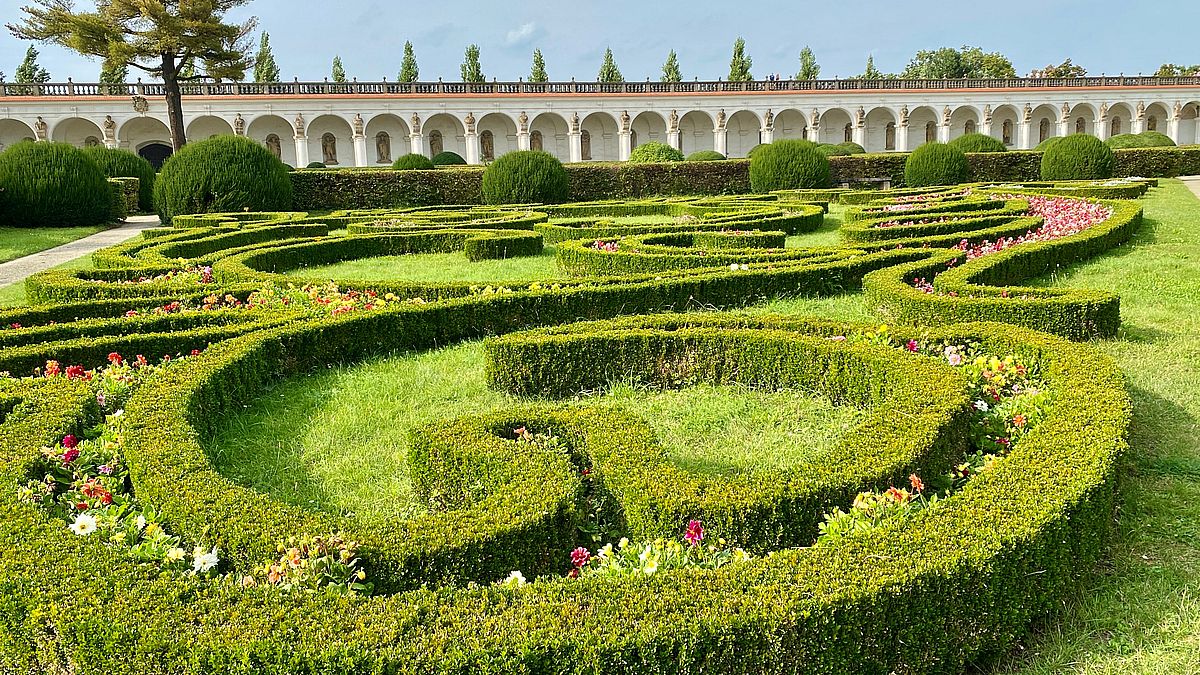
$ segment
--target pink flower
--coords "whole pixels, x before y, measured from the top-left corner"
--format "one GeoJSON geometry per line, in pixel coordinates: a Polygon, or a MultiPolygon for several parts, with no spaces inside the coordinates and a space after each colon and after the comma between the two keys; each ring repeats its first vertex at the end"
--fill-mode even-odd
{"type": "Polygon", "coordinates": [[[68,434],[62,439],[61,443],[64,448],[70,449],[74,449],[78,444],[78,439],[74,435],[68,434]]]}
{"type": "Polygon", "coordinates": [[[914,340],[909,340],[905,346],[906,350],[910,352],[914,352],[914,353],[918,351],[918,343],[914,340]]]}
{"type": "Polygon", "coordinates": [[[698,546],[703,539],[704,535],[704,530],[700,521],[693,519],[688,524],[683,538],[692,546],[698,546]]]}
{"type": "Polygon", "coordinates": [[[67,450],[63,453],[62,460],[63,464],[68,464],[72,462],[78,458],[80,454],[79,450],[73,448],[67,450]]]}
{"type": "Polygon", "coordinates": [[[591,557],[590,553],[586,547],[578,547],[571,552],[570,557],[572,564],[577,568],[582,568],[588,563],[591,557]]]}

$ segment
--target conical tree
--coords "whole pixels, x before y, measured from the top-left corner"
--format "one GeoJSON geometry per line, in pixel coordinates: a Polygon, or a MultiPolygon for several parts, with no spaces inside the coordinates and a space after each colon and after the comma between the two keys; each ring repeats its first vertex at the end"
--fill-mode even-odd
{"type": "Polygon", "coordinates": [[[48,71],[39,65],[37,61],[40,52],[30,45],[22,62],[17,68],[14,74],[14,82],[23,84],[34,83],[44,83],[50,81],[50,75],[48,71]]]}
{"type": "Polygon", "coordinates": [[[461,76],[463,82],[472,83],[480,83],[485,81],[485,77],[482,71],[480,60],[480,48],[475,44],[471,44],[466,48],[464,61],[461,66],[461,76]]]}
{"type": "Polygon", "coordinates": [[[544,58],[540,49],[535,49],[533,53],[533,58],[529,81],[536,83],[543,83],[548,81],[548,77],[545,66],[544,58]]]}
{"type": "Polygon", "coordinates": [[[815,58],[814,52],[807,46],[799,53],[800,69],[794,79],[801,80],[814,80],[819,77],[821,69],[815,58]]]}
{"type": "Polygon", "coordinates": [[[413,46],[410,41],[406,41],[404,47],[401,68],[398,75],[398,81],[407,83],[416,82],[419,76],[419,70],[413,46]]]}
{"type": "Polygon", "coordinates": [[[128,77],[128,65],[123,61],[119,61],[110,57],[105,59],[102,65],[99,78],[99,83],[113,86],[117,86],[125,84],[128,77]]]}
{"type": "Polygon", "coordinates": [[[665,63],[662,68],[661,82],[667,83],[682,82],[682,74],[677,59],[676,51],[671,50],[668,55],[665,63]]]}
{"type": "Polygon", "coordinates": [[[339,83],[343,83],[347,81],[347,78],[340,56],[335,55],[332,65],[331,74],[331,81],[339,83]]]}
{"type": "Polygon", "coordinates": [[[876,68],[873,59],[873,55],[869,55],[866,64],[865,70],[860,79],[872,80],[883,79],[883,73],[876,68]]]}
{"type": "Polygon", "coordinates": [[[728,81],[748,81],[753,79],[750,70],[752,66],[752,59],[745,52],[745,40],[740,37],[735,40],[728,81]]]}
{"type": "Polygon", "coordinates": [[[597,77],[597,82],[608,83],[619,83],[625,81],[615,61],[611,48],[606,48],[602,64],[597,77]]]}
{"type": "Polygon", "coordinates": [[[270,44],[269,33],[264,31],[261,36],[259,49],[254,60],[254,70],[253,75],[255,83],[271,83],[280,81],[280,70],[275,60],[270,44]]]}

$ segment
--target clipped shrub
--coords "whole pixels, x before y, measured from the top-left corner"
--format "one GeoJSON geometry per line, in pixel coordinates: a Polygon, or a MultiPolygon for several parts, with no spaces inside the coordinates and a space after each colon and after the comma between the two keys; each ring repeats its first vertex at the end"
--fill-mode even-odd
{"type": "Polygon", "coordinates": [[[949,144],[965,153],[1005,152],[1007,149],[1003,142],[995,138],[982,133],[977,132],[964,135],[950,141],[949,144]]]}
{"type": "Polygon", "coordinates": [[[828,144],[818,144],[816,149],[827,157],[840,156],[848,156],[852,154],[848,149],[840,145],[828,144]]]}
{"type": "Polygon", "coordinates": [[[1035,151],[1044,152],[1062,140],[1063,137],[1050,137],[1040,143],[1035,147],[1035,151]]]}
{"type": "Polygon", "coordinates": [[[155,185],[154,196],[155,207],[165,225],[177,214],[243,211],[278,211],[291,209],[293,193],[287,167],[263,146],[247,138],[239,136],[219,136],[186,145],[167,160],[155,185]]]}
{"type": "Polygon", "coordinates": [[[718,152],[711,150],[704,150],[695,152],[687,156],[685,161],[718,161],[725,160],[726,156],[718,152]]]}
{"type": "Polygon", "coordinates": [[[847,142],[840,143],[835,146],[846,151],[846,154],[866,154],[866,150],[860,145],[854,142],[847,141],[847,142]]]}
{"type": "Polygon", "coordinates": [[[327,168],[323,162],[315,161],[307,164],[306,168],[311,169],[322,169],[327,168]]]}
{"type": "Polygon", "coordinates": [[[762,148],[766,147],[769,144],[758,144],[750,149],[747,154],[747,159],[751,158],[762,148]]]}
{"type": "Polygon", "coordinates": [[[519,203],[559,203],[567,200],[570,189],[568,174],[560,162],[552,155],[543,151],[517,151],[504,154],[483,171],[482,192],[484,202],[490,204],[519,203]]]}
{"type": "Polygon", "coordinates": [[[398,170],[430,170],[435,168],[434,163],[428,158],[423,155],[414,153],[410,153],[397,158],[393,163],[392,168],[398,170]]]}
{"type": "Polygon", "coordinates": [[[93,146],[83,150],[109,178],[135,178],[139,179],[138,210],[149,212],[153,210],[153,191],[156,174],[154,167],[144,158],[130,151],[100,146],[93,146]]]}
{"type": "Polygon", "coordinates": [[[1043,152],[1040,171],[1042,180],[1070,180],[1103,179],[1112,177],[1115,166],[1115,159],[1112,149],[1094,136],[1083,134],[1073,134],[1062,139],[1043,152]]]}
{"type": "Polygon", "coordinates": [[[113,191],[99,166],[80,150],[67,143],[16,143],[0,154],[0,225],[22,227],[82,226],[99,224],[109,221],[113,198],[113,191]]]}
{"type": "Polygon", "coordinates": [[[628,161],[634,163],[653,163],[683,161],[684,157],[681,151],[667,144],[659,142],[650,142],[640,145],[632,151],[628,161]]]}
{"type": "Polygon", "coordinates": [[[1176,143],[1167,135],[1157,131],[1145,131],[1138,135],[1142,138],[1143,143],[1143,147],[1169,147],[1176,146],[1176,143]]]}
{"type": "Polygon", "coordinates": [[[909,187],[921,187],[941,185],[952,185],[966,182],[970,174],[970,168],[965,153],[956,147],[941,143],[935,142],[925,144],[917,148],[909,157],[905,164],[905,184],[909,187]]]}
{"type": "Polygon", "coordinates": [[[1136,148],[1143,147],[1143,139],[1137,134],[1126,133],[1112,136],[1105,141],[1105,144],[1112,149],[1117,149],[1136,148]]]}
{"type": "Polygon", "coordinates": [[[432,163],[436,166],[465,165],[466,163],[463,157],[456,153],[451,151],[444,151],[435,155],[432,159],[432,163]]]}
{"type": "Polygon", "coordinates": [[[830,186],[831,172],[829,160],[812,142],[795,139],[785,139],[761,146],[754,154],[750,162],[750,176],[752,191],[760,193],[783,189],[821,188],[830,186]]]}

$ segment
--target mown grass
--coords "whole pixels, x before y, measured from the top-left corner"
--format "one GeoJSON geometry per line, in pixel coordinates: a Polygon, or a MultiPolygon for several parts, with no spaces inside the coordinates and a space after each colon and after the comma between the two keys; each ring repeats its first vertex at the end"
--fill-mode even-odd
{"type": "Polygon", "coordinates": [[[0,263],[12,260],[62,245],[107,229],[107,226],[98,226],[43,228],[22,228],[0,227],[0,263]]]}
{"type": "MultiPolygon", "coordinates": [[[[0,308],[24,306],[28,304],[25,288],[25,281],[0,287],[0,308]]],[[[52,269],[93,269],[91,256],[87,255],[66,262],[56,266],[52,269]]]]}

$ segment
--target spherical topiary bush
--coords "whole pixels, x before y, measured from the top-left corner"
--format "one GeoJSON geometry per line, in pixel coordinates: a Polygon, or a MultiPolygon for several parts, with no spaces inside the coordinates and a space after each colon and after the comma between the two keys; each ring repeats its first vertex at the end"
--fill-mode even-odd
{"type": "Polygon", "coordinates": [[[658,142],[649,142],[639,146],[632,151],[628,161],[632,163],[651,163],[684,161],[684,156],[681,151],[667,144],[658,142]]]}
{"type": "Polygon", "coordinates": [[[82,151],[91,158],[108,177],[116,178],[123,177],[139,178],[139,210],[148,212],[153,209],[153,191],[156,174],[154,167],[144,158],[130,151],[100,146],[92,146],[82,151]]]}
{"type": "Polygon", "coordinates": [[[435,168],[434,163],[428,158],[423,155],[414,153],[412,154],[407,154],[396,159],[393,164],[393,169],[400,170],[431,170],[435,168]]]}
{"type": "Polygon", "coordinates": [[[1119,134],[1110,137],[1104,142],[1107,146],[1113,149],[1138,148],[1144,146],[1144,141],[1138,134],[1119,134]]]}
{"type": "Polygon", "coordinates": [[[327,168],[325,164],[321,162],[310,162],[305,168],[312,169],[322,169],[327,168]]]}
{"type": "Polygon", "coordinates": [[[686,161],[719,161],[727,159],[724,154],[711,150],[704,150],[692,153],[686,157],[686,161]]]}
{"type": "Polygon", "coordinates": [[[966,153],[978,153],[1005,152],[1007,149],[1003,142],[993,137],[977,132],[964,135],[950,141],[948,144],[966,153]]]}
{"type": "Polygon", "coordinates": [[[753,147],[748,151],[746,156],[748,159],[753,157],[760,149],[766,147],[767,144],[758,144],[753,147]]]}
{"type": "Polygon", "coordinates": [[[155,184],[154,204],[163,222],[168,224],[175,215],[199,213],[241,211],[282,211],[291,209],[293,190],[287,167],[262,145],[242,136],[219,136],[186,145],[166,161],[155,184]]]}
{"type": "Polygon", "coordinates": [[[1050,137],[1038,144],[1035,148],[1034,151],[1044,152],[1062,140],[1063,137],[1050,137]]]}
{"type": "Polygon", "coordinates": [[[451,151],[444,151],[439,153],[432,158],[432,163],[436,166],[465,165],[466,163],[463,157],[456,153],[451,151]]]}
{"type": "Polygon", "coordinates": [[[847,141],[836,145],[838,147],[846,151],[847,154],[865,154],[866,152],[864,147],[856,143],[847,141]]]}
{"type": "Polygon", "coordinates": [[[1176,144],[1169,136],[1157,131],[1145,131],[1137,135],[1141,138],[1143,147],[1164,147],[1175,146],[1176,144]]]}
{"type": "Polygon", "coordinates": [[[924,144],[911,153],[905,164],[905,184],[909,187],[920,187],[958,184],[967,181],[970,173],[969,166],[965,153],[961,150],[948,144],[934,142],[924,144]]]}
{"type": "Polygon", "coordinates": [[[110,219],[113,195],[106,176],[99,166],[80,150],[66,143],[23,143],[15,143],[0,155],[0,225],[23,227],[84,226],[104,223],[110,219]]]}
{"type": "Polygon", "coordinates": [[[1112,149],[1097,138],[1087,134],[1073,134],[1063,138],[1043,152],[1040,171],[1042,180],[1065,180],[1106,179],[1112,176],[1115,166],[1115,160],[1112,149]]]}
{"type": "Polygon", "coordinates": [[[482,181],[482,193],[485,203],[492,204],[527,203],[559,203],[567,200],[569,193],[569,177],[561,163],[552,155],[543,151],[514,151],[502,155],[485,169],[482,181]]]}
{"type": "Polygon", "coordinates": [[[752,191],[761,193],[779,189],[822,188],[830,186],[831,172],[829,159],[811,142],[797,139],[785,139],[761,146],[753,155],[750,162],[750,175],[752,191]]]}
{"type": "Polygon", "coordinates": [[[827,157],[840,156],[847,156],[851,154],[849,150],[839,145],[831,144],[818,144],[816,148],[818,151],[827,157]]]}

